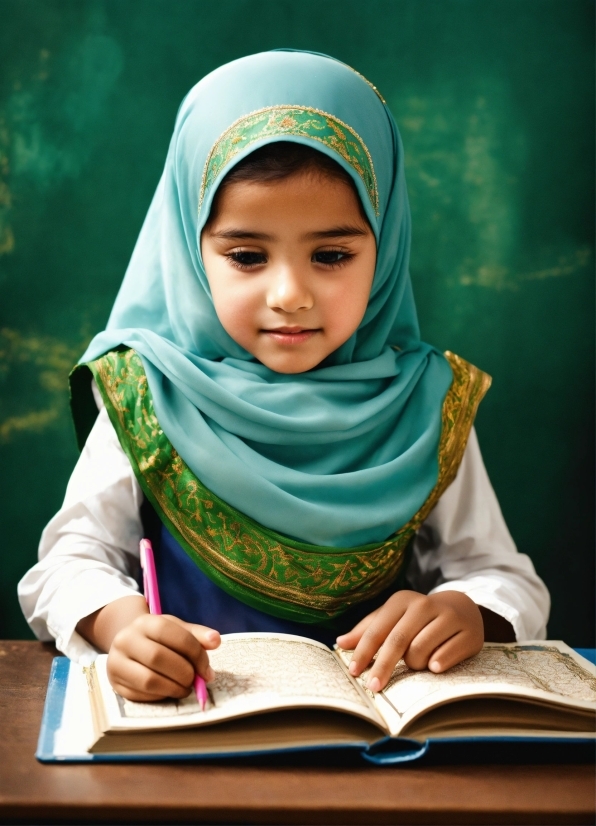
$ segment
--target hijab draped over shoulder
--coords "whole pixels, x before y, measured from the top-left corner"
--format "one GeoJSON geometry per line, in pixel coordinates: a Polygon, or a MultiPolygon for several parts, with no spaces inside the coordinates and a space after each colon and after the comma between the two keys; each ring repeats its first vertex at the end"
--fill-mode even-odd
{"type": "Polygon", "coordinates": [[[87,364],[120,347],[131,348],[140,359],[160,430],[189,470],[213,494],[265,528],[301,542],[338,549],[385,541],[419,512],[440,478],[439,445],[443,429],[444,401],[454,379],[449,359],[420,339],[409,271],[410,217],[405,181],[403,148],[394,119],[376,89],[356,71],[329,57],[312,53],[281,50],[249,56],[220,67],[193,86],[180,107],[163,172],[105,330],[94,338],[80,361],[87,364]],[[228,171],[255,149],[275,141],[292,141],[308,145],[333,158],[353,179],[377,242],[376,270],[366,313],[353,337],[313,370],[296,375],[277,374],[256,360],[225,332],[216,314],[201,255],[201,231],[207,221],[215,192],[228,171]]]}

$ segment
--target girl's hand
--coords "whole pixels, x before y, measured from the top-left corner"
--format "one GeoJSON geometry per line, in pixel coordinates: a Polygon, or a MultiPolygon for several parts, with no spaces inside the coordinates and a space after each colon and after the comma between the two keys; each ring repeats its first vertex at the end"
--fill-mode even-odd
{"type": "Polygon", "coordinates": [[[346,650],[355,649],[349,669],[352,676],[359,676],[369,665],[377,653],[376,659],[367,677],[367,687],[374,692],[382,690],[386,685],[398,661],[403,658],[409,667],[418,671],[426,668],[438,674],[480,651],[484,641],[484,625],[480,609],[467,595],[456,591],[446,591],[427,596],[412,591],[402,590],[391,596],[385,604],[367,616],[348,633],[337,637],[337,645],[346,650]]]}
{"type": "Polygon", "coordinates": [[[139,701],[155,701],[168,697],[179,699],[189,696],[196,672],[208,682],[215,677],[209,662],[207,651],[218,647],[220,643],[219,632],[206,627],[185,622],[171,615],[151,615],[146,613],[135,619],[115,635],[109,650],[107,665],[107,672],[111,685],[118,694],[130,700],[139,701]]]}

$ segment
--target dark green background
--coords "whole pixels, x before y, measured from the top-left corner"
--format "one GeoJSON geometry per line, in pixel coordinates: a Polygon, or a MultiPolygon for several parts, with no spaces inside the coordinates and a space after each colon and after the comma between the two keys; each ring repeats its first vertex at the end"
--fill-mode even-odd
{"type": "Polygon", "coordinates": [[[358,69],[380,88],[399,123],[405,144],[414,229],[412,271],[424,338],[465,357],[493,375],[495,383],[479,413],[478,428],[485,461],[519,550],[529,553],[554,596],[549,635],[579,646],[593,645],[594,588],[592,499],[593,343],[593,3],[580,0],[342,0],[218,0],[0,0],[0,530],[2,559],[0,636],[29,636],[16,602],[16,582],[35,559],[40,530],[58,507],[77,454],[67,411],[67,373],[89,338],[104,325],[163,164],[177,108],[186,90],[217,65],[246,54],[284,45],[329,53],[358,69]]]}

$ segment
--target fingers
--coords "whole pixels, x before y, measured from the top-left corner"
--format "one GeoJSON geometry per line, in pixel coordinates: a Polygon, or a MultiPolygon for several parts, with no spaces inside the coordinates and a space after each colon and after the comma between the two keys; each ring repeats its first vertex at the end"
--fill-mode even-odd
{"type": "Polygon", "coordinates": [[[448,669],[462,661],[477,654],[482,648],[483,644],[483,639],[465,630],[458,633],[450,638],[436,649],[429,660],[428,667],[432,672],[440,673],[448,669]]]}
{"type": "Polygon", "coordinates": [[[357,676],[367,667],[390,635],[392,643],[403,654],[410,640],[400,639],[404,627],[396,628],[397,624],[405,614],[412,602],[424,598],[414,592],[402,591],[391,596],[384,605],[358,625],[351,634],[355,633],[361,626],[366,625],[361,629],[360,638],[355,648],[350,665],[350,673],[357,676]]]}
{"type": "Polygon", "coordinates": [[[169,620],[188,630],[193,635],[203,648],[210,650],[217,648],[221,642],[221,637],[218,631],[208,627],[196,624],[186,622],[172,615],[163,615],[169,620]]]}
{"type": "Polygon", "coordinates": [[[445,614],[440,614],[421,629],[412,640],[404,656],[404,660],[409,668],[416,670],[422,670],[428,666],[430,658],[439,646],[461,631],[462,625],[455,615],[445,614]]]}
{"type": "Polygon", "coordinates": [[[184,686],[169,678],[134,660],[130,659],[121,653],[111,651],[108,660],[108,676],[112,686],[117,693],[129,700],[147,702],[160,700],[166,697],[181,699],[189,695],[192,686],[184,686]]]}
{"type": "Polygon", "coordinates": [[[380,609],[376,609],[365,617],[350,631],[345,634],[341,635],[336,638],[337,645],[345,650],[351,650],[355,648],[360,640],[364,632],[373,619],[378,613],[380,609]]]}
{"type": "Polygon", "coordinates": [[[207,649],[212,650],[220,645],[220,634],[213,629],[188,623],[171,616],[143,615],[119,632],[114,639],[108,658],[108,676],[114,689],[129,699],[154,700],[169,697],[179,698],[187,696],[191,689],[196,673],[200,674],[208,682],[214,679],[215,674],[209,664],[207,649]]]}
{"type": "MultiPolygon", "coordinates": [[[[420,632],[431,624],[437,617],[436,608],[427,598],[409,600],[406,605],[400,605],[398,609],[392,613],[388,612],[385,622],[370,637],[376,644],[380,636],[384,635],[384,640],[378,650],[377,656],[367,678],[367,684],[371,691],[378,691],[385,687],[397,663],[409,653],[410,647],[420,632]],[[397,616],[397,622],[390,626],[392,616],[397,616]]],[[[367,647],[365,657],[369,655],[371,649],[367,647]]],[[[359,668],[363,661],[358,661],[359,668]]],[[[366,642],[363,636],[362,643],[366,642]]],[[[426,665],[426,659],[422,667],[426,665]]]]}
{"type": "MultiPolygon", "coordinates": [[[[209,665],[209,660],[206,650],[212,650],[220,646],[221,640],[220,634],[216,630],[200,625],[185,622],[171,615],[165,615],[165,618],[182,630],[170,635],[170,640],[161,642],[177,651],[192,663],[195,671],[208,682],[214,679],[213,669],[209,665]],[[178,642],[181,647],[176,647],[178,642]]],[[[173,632],[173,628],[168,629],[173,632]]]]}
{"type": "Polygon", "coordinates": [[[397,663],[402,657],[408,667],[418,670],[428,667],[438,673],[477,653],[482,647],[484,636],[482,617],[477,605],[461,592],[447,591],[428,596],[409,591],[400,591],[393,595],[381,608],[364,618],[352,631],[338,638],[338,644],[346,649],[355,646],[349,670],[353,676],[359,676],[375,658],[366,679],[367,687],[373,691],[380,691],[386,686],[397,663]]]}
{"type": "Polygon", "coordinates": [[[418,634],[412,642],[404,658],[407,666],[415,670],[421,670],[428,666],[429,670],[437,673],[445,670],[478,652],[482,647],[483,641],[481,635],[475,635],[461,620],[457,615],[442,614],[418,634]]]}
{"type": "MultiPolygon", "coordinates": [[[[147,638],[177,654],[188,663],[190,669],[184,669],[188,675],[188,683],[192,682],[195,671],[208,680],[213,679],[213,673],[209,666],[208,656],[205,649],[217,648],[220,643],[220,637],[217,631],[202,626],[190,624],[169,615],[160,616],[146,615],[136,620],[133,626],[147,638]]],[[[139,661],[151,666],[151,664],[139,658],[139,661]]]]}
{"type": "Polygon", "coordinates": [[[452,627],[457,626],[457,631],[448,637],[445,635],[443,641],[437,644],[429,659],[428,667],[432,672],[439,673],[476,654],[481,650],[484,642],[484,624],[482,614],[478,606],[465,594],[454,591],[445,591],[432,596],[433,600],[438,603],[444,614],[452,617],[452,627]]]}

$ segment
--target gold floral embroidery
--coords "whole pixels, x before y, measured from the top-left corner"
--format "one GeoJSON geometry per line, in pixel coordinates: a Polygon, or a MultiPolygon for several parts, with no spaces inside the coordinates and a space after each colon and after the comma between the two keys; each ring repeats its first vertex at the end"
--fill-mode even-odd
{"type": "Polygon", "coordinates": [[[159,426],[141,360],[133,350],[111,352],[89,365],[97,381],[122,444],[145,492],[156,507],[161,517],[199,567],[226,590],[238,598],[281,616],[309,621],[325,620],[339,615],[352,605],[375,596],[394,580],[403,564],[408,543],[457,473],[478,405],[490,385],[490,377],[454,354],[445,353],[453,371],[453,381],[443,404],[437,482],[423,506],[408,523],[385,541],[354,548],[325,548],[294,541],[260,525],[230,506],[202,485],[173,447],[159,426]]]}
{"type": "Polygon", "coordinates": [[[328,113],[309,107],[290,105],[277,105],[254,111],[240,118],[221,134],[213,146],[206,160],[202,177],[199,200],[199,211],[206,192],[238,153],[257,141],[270,137],[289,135],[310,139],[323,144],[338,154],[356,171],[365,186],[375,213],[379,215],[379,200],[377,182],[372,159],[368,149],[358,134],[348,125],[328,113]]]}

